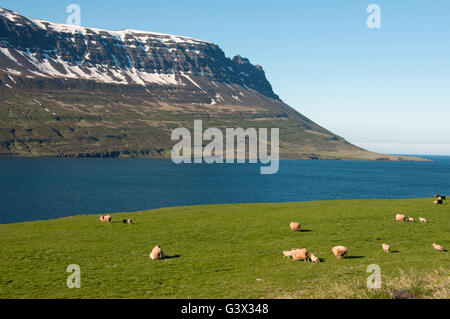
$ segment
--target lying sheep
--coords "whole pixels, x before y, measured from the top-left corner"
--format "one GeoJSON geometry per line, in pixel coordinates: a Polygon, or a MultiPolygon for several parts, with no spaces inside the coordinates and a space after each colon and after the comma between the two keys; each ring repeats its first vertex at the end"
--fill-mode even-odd
{"type": "Polygon", "coordinates": [[[165,257],[164,253],[159,245],[155,246],[150,254],[150,258],[153,260],[159,259],[163,259],[165,257]]]}
{"type": "Polygon", "coordinates": [[[292,257],[292,250],[290,251],[283,251],[284,258],[285,257],[289,257],[287,258],[292,257]]]}
{"type": "Polygon", "coordinates": [[[126,224],[128,222],[126,221],[128,220],[124,219],[123,218],[122,223],[126,224]]]}
{"type": "Polygon", "coordinates": [[[410,217],[408,217],[408,221],[410,222],[414,222],[414,218],[410,217]]]}
{"type": "Polygon", "coordinates": [[[338,258],[336,259],[341,259],[348,256],[349,252],[348,248],[347,248],[344,246],[337,246],[332,249],[333,254],[338,258]]]}
{"type": "Polygon", "coordinates": [[[387,253],[389,253],[391,249],[391,246],[387,244],[383,243],[382,246],[383,250],[387,253]]]}
{"type": "Polygon", "coordinates": [[[320,259],[316,256],[313,254],[311,254],[311,258],[310,256],[312,262],[320,263],[320,259]]]}
{"type": "Polygon", "coordinates": [[[397,214],[396,217],[396,221],[406,221],[406,216],[403,214],[397,214]]]}
{"type": "Polygon", "coordinates": [[[419,221],[422,223],[427,223],[427,220],[425,218],[419,217],[419,221]]]}
{"type": "Polygon", "coordinates": [[[435,243],[433,243],[432,246],[435,250],[442,251],[444,251],[444,248],[442,246],[435,243]]]}
{"type": "Polygon", "coordinates": [[[290,225],[290,229],[293,231],[301,231],[301,227],[300,223],[296,222],[291,222],[290,225]]]}
{"type": "Polygon", "coordinates": [[[293,260],[303,260],[306,262],[310,260],[309,255],[309,254],[306,248],[302,248],[304,249],[296,249],[292,250],[292,256],[293,260]]]}
{"type": "Polygon", "coordinates": [[[443,204],[443,200],[441,199],[439,199],[433,202],[435,205],[442,205],[443,204]]]}
{"type": "Polygon", "coordinates": [[[127,223],[129,224],[133,224],[133,221],[130,219],[128,219],[127,223]]]}

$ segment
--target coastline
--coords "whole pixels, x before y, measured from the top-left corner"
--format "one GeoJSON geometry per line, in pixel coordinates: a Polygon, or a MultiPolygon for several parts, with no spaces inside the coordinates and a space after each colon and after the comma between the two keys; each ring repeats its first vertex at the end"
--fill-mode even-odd
{"type": "MultiPolygon", "coordinates": [[[[362,157],[322,157],[318,156],[316,157],[312,156],[298,157],[286,157],[280,156],[279,160],[306,161],[312,160],[325,161],[358,161],[381,162],[433,162],[433,160],[424,157],[433,155],[404,155],[378,154],[379,158],[369,157],[366,158],[362,157]]],[[[60,158],[99,158],[106,159],[104,158],[119,159],[165,159],[170,160],[170,157],[166,156],[143,156],[141,155],[137,156],[120,154],[116,156],[86,153],[87,154],[69,155],[51,155],[47,154],[39,155],[13,154],[0,154],[0,158],[26,158],[30,159],[35,158],[47,158],[51,159],[60,158]]]]}

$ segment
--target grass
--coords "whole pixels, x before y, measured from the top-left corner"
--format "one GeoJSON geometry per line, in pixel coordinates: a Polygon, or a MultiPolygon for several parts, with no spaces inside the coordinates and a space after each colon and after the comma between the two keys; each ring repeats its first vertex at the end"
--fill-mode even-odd
{"type": "Polygon", "coordinates": [[[392,298],[402,294],[416,298],[449,298],[449,253],[432,250],[431,243],[436,242],[447,248],[450,243],[449,204],[432,205],[432,199],[404,199],[400,200],[362,200],[269,204],[218,205],[172,208],[133,213],[113,214],[113,224],[102,224],[97,216],[86,215],[54,220],[5,225],[0,225],[0,255],[0,298],[392,298]],[[305,247],[323,260],[321,264],[295,262],[282,256],[282,250],[305,247]],[[368,275],[365,270],[370,263],[381,266],[382,288],[378,290],[368,290],[365,285],[368,275]],[[71,264],[78,264],[81,268],[81,289],[68,289],[66,267],[71,264]],[[338,260],[331,254],[331,248],[337,244],[348,246],[351,258],[338,260]],[[426,217],[430,223],[399,223],[394,220],[398,212],[417,218],[426,217]],[[160,244],[169,259],[154,261],[149,260],[149,253],[156,244],[160,244]],[[299,221],[307,232],[291,232],[288,225],[292,221],[299,221]],[[389,254],[383,252],[380,244],[384,242],[391,244],[393,252],[389,254]],[[121,224],[121,219],[131,218],[136,222],[132,225],[121,224]]]}

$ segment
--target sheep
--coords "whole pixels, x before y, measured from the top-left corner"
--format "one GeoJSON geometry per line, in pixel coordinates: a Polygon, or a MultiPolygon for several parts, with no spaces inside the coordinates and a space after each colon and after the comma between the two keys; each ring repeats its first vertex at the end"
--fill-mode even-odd
{"type": "Polygon", "coordinates": [[[129,224],[133,224],[133,220],[132,219],[128,219],[127,223],[129,224]]]}
{"type": "Polygon", "coordinates": [[[311,258],[310,256],[312,262],[319,263],[320,263],[320,259],[316,256],[313,254],[311,254],[311,258]]]}
{"type": "Polygon", "coordinates": [[[389,253],[391,249],[391,246],[387,244],[383,243],[382,246],[383,250],[387,253],[389,253]]]}
{"type": "Polygon", "coordinates": [[[397,214],[396,217],[396,221],[404,221],[406,220],[406,216],[403,214],[397,214]]]}
{"type": "Polygon", "coordinates": [[[296,249],[292,250],[292,256],[293,260],[303,260],[306,262],[310,260],[309,255],[309,254],[306,248],[302,248],[304,249],[296,249]]]}
{"type": "Polygon", "coordinates": [[[439,194],[435,194],[435,198],[438,198],[442,196],[439,194]]]}
{"type": "Polygon", "coordinates": [[[126,221],[128,220],[124,219],[123,218],[122,223],[126,224],[128,222],[126,221]]]}
{"type": "Polygon", "coordinates": [[[410,217],[408,217],[408,221],[410,222],[414,222],[414,218],[410,217]]]}
{"type": "Polygon", "coordinates": [[[300,223],[296,222],[291,222],[290,225],[290,229],[293,231],[301,231],[301,227],[300,223]]]}
{"type": "Polygon", "coordinates": [[[110,223],[111,221],[111,216],[109,215],[105,216],[100,216],[100,221],[104,223],[110,223]]]}
{"type": "Polygon", "coordinates": [[[424,217],[419,217],[419,221],[422,223],[427,223],[427,219],[423,218],[424,217]]]}
{"type": "Polygon", "coordinates": [[[435,205],[442,205],[443,204],[443,200],[441,199],[439,199],[433,202],[435,205]]]}
{"type": "Polygon", "coordinates": [[[442,200],[446,200],[446,196],[440,196],[439,198],[442,200]]]}
{"type": "Polygon", "coordinates": [[[164,253],[159,245],[155,246],[150,254],[150,258],[153,260],[160,259],[164,259],[165,256],[164,253]]]}
{"type": "Polygon", "coordinates": [[[287,258],[292,257],[292,250],[290,251],[283,251],[284,258],[285,257],[289,257],[287,258]]]}
{"type": "Polygon", "coordinates": [[[348,256],[349,252],[348,248],[347,248],[344,246],[337,246],[333,248],[332,249],[333,254],[338,258],[336,259],[341,259],[347,256],[348,256]]]}
{"type": "Polygon", "coordinates": [[[442,251],[444,251],[444,248],[442,246],[435,243],[433,243],[432,246],[435,250],[442,251]]]}

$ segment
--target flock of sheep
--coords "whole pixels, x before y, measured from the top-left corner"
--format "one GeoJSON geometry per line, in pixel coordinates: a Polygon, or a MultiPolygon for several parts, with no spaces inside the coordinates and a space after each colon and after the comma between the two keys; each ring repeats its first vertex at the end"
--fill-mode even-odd
{"type": "Polygon", "coordinates": [[[446,199],[446,196],[441,196],[440,194],[436,194],[435,196],[436,200],[435,199],[434,204],[442,205],[444,200],[446,199]]]}
{"type": "MultiPolygon", "coordinates": [[[[316,255],[312,253],[310,254],[306,248],[301,249],[295,248],[288,251],[283,251],[284,257],[292,258],[294,260],[302,260],[306,262],[311,261],[311,262],[320,263],[320,259],[316,255]]],[[[337,246],[332,248],[332,252],[336,257],[337,259],[341,259],[347,257],[349,253],[349,249],[344,246],[337,246]]],[[[293,231],[302,231],[300,223],[296,222],[290,222],[290,229],[293,231]]]]}
{"type": "MultiPolygon", "coordinates": [[[[310,254],[306,248],[301,249],[295,248],[289,251],[282,251],[284,257],[292,258],[294,260],[302,260],[306,262],[309,261],[320,263],[320,259],[312,253],[310,254]]],[[[347,257],[349,253],[349,249],[344,246],[337,246],[332,248],[332,252],[337,259],[341,259],[347,257]]],[[[396,221],[405,222],[414,222],[414,217],[407,217],[403,214],[396,214],[396,221]]],[[[290,229],[293,231],[301,231],[301,227],[300,223],[296,222],[290,222],[290,229]]],[[[443,204],[443,202],[446,198],[446,196],[442,196],[437,193],[434,197],[438,199],[433,204],[443,204]]],[[[382,243],[382,249],[387,253],[391,252],[391,246],[385,243],[382,243]]],[[[440,245],[433,243],[432,246],[435,250],[442,251],[446,250],[440,245]]],[[[428,223],[427,219],[419,216],[419,221],[422,223],[428,223]]]]}
{"type": "MultiPolygon", "coordinates": [[[[302,260],[306,262],[311,261],[311,262],[320,263],[320,259],[313,253],[310,254],[306,248],[301,249],[295,248],[288,251],[283,251],[284,257],[292,258],[294,260],[302,260]]],[[[332,248],[332,252],[337,259],[341,259],[347,257],[349,254],[349,249],[344,246],[337,246],[332,248]]],[[[149,257],[153,260],[164,259],[165,255],[161,247],[157,244],[152,250],[149,257]]],[[[414,218],[410,217],[407,217],[403,214],[397,214],[395,218],[397,222],[414,222],[414,218]]],[[[290,229],[293,231],[302,231],[300,222],[290,222],[290,229]]],[[[436,194],[434,204],[442,204],[446,197],[436,194]]],[[[111,223],[112,219],[110,215],[105,216],[101,216],[100,221],[104,223],[111,223]]],[[[391,246],[385,243],[382,243],[382,249],[388,254],[391,250],[391,246]]],[[[445,251],[443,247],[433,242],[432,247],[436,250],[441,251],[445,251]]],[[[123,219],[123,223],[131,224],[134,222],[130,219],[123,219]]],[[[426,219],[420,216],[418,220],[422,223],[427,223],[426,219]]]]}

